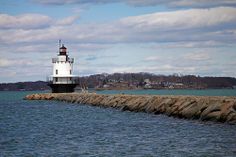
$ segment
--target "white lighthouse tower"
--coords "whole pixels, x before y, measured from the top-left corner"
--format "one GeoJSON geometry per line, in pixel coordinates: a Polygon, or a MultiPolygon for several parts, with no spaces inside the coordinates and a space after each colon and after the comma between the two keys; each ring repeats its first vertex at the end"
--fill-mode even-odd
{"type": "Polygon", "coordinates": [[[62,43],[62,47],[60,43],[59,44],[59,53],[57,57],[56,58],[52,58],[53,68],[53,75],[50,76],[48,85],[51,87],[53,93],[65,93],[74,92],[74,88],[76,87],[78,81],[78,77],[77,75],[73,75],[73,68],[74,58],[69,58],[67,51],[67,48],[62,43]]]}

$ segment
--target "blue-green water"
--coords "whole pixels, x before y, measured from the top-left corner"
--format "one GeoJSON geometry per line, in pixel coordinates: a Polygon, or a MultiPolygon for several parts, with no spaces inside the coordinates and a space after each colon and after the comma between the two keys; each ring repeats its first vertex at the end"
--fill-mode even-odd
{"type": "MultiPolygon", "coordinates": [[[[33,101],[21,100],[25,95],[31,93],[38,93],[36,92],[0,92],[0,156],[81,156],[148,156],[175,156],[179,157],[186,156],[236,156],[236,126],[218,123],[193,121],[173,118],[162,115],[155,115],[143,113],[125,112],[110,108],[102,108],[79,104],[74,104],[52,101],[33,101]]],[[[133,95],[136,92],[139,94],[153,94],[154,91],[131,91],[133,95]]],[[[235,95],[235,91],[231,89],[232,93],[228,95],[235,95]]],[[[167,94],[170,91],[165,91],[161,94],[167,94]]],[[[229,92],[223,91],[224,95],[229,92]]],[[[179,93],[183,95],[183,90],[179,93]]],[[[109,91],[109,93],[114,92],[118,91],[109,91]]],[[[108,91],[101,91],[104,93],[108,91]]]]}
{"type": "Polygon", "coordinates": [[[154,95],[190,95],[207,96],[236,96],[236,89],[215,89],[197,90],[189,90],[181,89],[179,90],[109,90],[99,91],[95,91],[96,93],[107,94],[118,94],[122,93],[129,94],[143,95],[147,94],[154,95]]]}

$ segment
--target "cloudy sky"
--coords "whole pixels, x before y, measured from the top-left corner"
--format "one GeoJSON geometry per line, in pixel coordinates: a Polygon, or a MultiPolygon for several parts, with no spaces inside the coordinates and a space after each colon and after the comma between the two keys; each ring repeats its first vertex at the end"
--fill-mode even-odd
{"type": "Polygon", "coordinates": [[[51,58],[57,56],[58,46],[58,40],[61,39],[69,51],[70,56],[75,58],[74,73],[79,74],[81,76],[100,73],[129,72],[148,72],[167,75],[175,73],[182,74],[191,74],[203,76],[227,76],[236,77],[236,0],[189,0],[16,0],[0,0],[0,82],[9,82],[28,81],[45,80],[47,75],[52,74],[52,67],[51,58]]]}

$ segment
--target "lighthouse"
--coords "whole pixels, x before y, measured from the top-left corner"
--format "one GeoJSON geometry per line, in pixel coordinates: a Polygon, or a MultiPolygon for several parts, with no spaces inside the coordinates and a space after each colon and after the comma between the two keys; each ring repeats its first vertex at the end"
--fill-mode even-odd
{"type": "Polygon", "coordinates": [[[59,53],[56,58],[52,58],[53,68],[53,73],[52,75],[48,77],[48,84],[51,88],[52,89],[52,93],[67,93],[74,92],[74,89],[77,85],[78,80],[78,76],[77,75],[73,75],[73,68],[74,58],[70,58],[68,54],[67,49],[64,45],[63,43],[62,46],[59,40],[59,53]]]}

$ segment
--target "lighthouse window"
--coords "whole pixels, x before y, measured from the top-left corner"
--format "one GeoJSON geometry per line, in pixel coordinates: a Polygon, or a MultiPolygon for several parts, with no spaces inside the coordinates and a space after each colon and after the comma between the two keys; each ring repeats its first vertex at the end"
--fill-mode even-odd
{"type": "Polygon", "coordinates": [[[56,74],[58,74],[58,70],[56,68],[56,74]]]}
{"type": "Polygon", "coordinates": [[[71,69],[70,71],[70,75],[72,73],[71,69]]]}
{"type": "Polygon", "coordinates": [[[58,82],[58,78],[55,78],[55,82],[58,82]]]}

